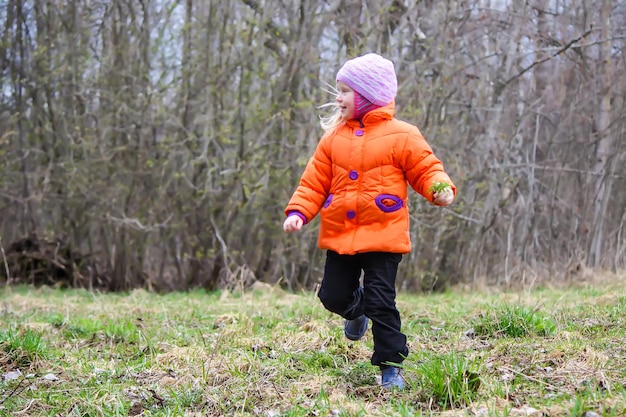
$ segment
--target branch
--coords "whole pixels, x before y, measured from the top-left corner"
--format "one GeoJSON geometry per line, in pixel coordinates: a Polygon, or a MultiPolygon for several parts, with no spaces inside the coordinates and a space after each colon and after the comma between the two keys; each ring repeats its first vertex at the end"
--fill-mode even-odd
{"type": "Polygon", "coordinates": [[[232,275],[232,271],[230,269],[228,261],[228,248],[225,242],[220,233],[216,223],[214,219],[213,215],[210,216],[210,221],[214,229],[215,235],[220,244],[222,248],[222,254],[223,258],[224,266],[227,270],[229,275],[232,275]]]}
{"type": "MultiPolygon", "coordinates": [[[[270,17],[265,23],[264,27],[265,31],[269,34],[269,38],[265,42],[265,46],[271,49],[280,56],[282,55],[280,47],[276,44],[275,40],[276,38],[280,39],[283,43],[283,45],[289,45],[289,39],[279,27],[275,24],[270,17]]],[[[264,8],[258,2],[257,0],[243,0],[244,3],[249,7],[256,13],[262,15],[261,9],[264,8]]]]}
{"type": "Polygon", "coordinates": [[[11,281],[11,277],[9,268],[4,248],[2,245],[2,239],[0,236],[0,251],[2,254],[5,269],[6,279],[6,285],[9,285],[11,281]]]}
{"type": "Polygon", "coordinates": [[[585,32],[577,38],[575,38],[559,49],[551,55],[540,60],[534,62],[525,68],[520,72],[516,75],[510,78],[504,82],[500,84],[498,90],[501,91],[510,83],[524,74],[536,66],[541,64],[558,56],[574,46],[577,43],[586,37],[592,32],[593,28],[591,26],[590,29],[585,32]]]}
{"type": "MultiPolygon", "coordinates": [[[[574,168],[553,166],[547,165],[532,164],[526,163],[515,163],[513,164],[509,164],[493,165],[487,166],[488,170],[515,169],[513,168],[530,168],[538,170],[561,172],[574,173],[583,175],[600,176],[604,176],[605,173],[583,170],[574,168]]],[[[622,179],[626,178],[626,177],[618,174],[612,174],[608,176],[613,179],[622,179]]]]}
{"type": "MultiPolygon", "coordinates": [[[[14,396],[16,396],[22,393],[22,392],[33,384],[33,382],[28,382],[28,381],[25,377],[22,377],[19,381],[16,387],[10,392],[1,400],[0,401],[0,405],[4,404],[7,400],[14,396]],[[23,382],[27,382],[25,385],[23,385],[23,382]]],[[[31,404],[29,404],[25,410],[29,410],[27,409],[30,408],[31,404]]]]}
{"type": "Polygon", "coordinates": [[[158,229],[166,227],[174,215],[170,214],[164,222],[151,225],[144,225],[139,219],[135,218],[129,218],[125,216],[121,218],[114,217],[110,215],[107,215],[106,218],[114,223],[120,224],[124,226],[130,227],[132,229],[141,231],[152,232],[158,229]]]}
{"type": "Polygon", "coordinates": [[[501,370],[511,372],[523,377],[529,380],[543,385],[555,391],[562,392],[566,392],[565,390],[558,387],[554,385],[537,378],[532,377],[523,373],[507,367],[502,367],[498,369],[501,370]]]}

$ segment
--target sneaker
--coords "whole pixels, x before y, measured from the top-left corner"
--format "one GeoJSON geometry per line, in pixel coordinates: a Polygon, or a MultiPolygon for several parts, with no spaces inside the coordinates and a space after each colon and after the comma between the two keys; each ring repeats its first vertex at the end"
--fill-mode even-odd
{"type": "Polygon", "coordinates": [[[391,366],[381,370],[382,374],[381,383],[382,387],[388,389],[394,389],[403,390],[405,385],[404,380],[401,374],[401,368],[391,366]]]}
{"type": "Polygon", "coordinates": [[[357,341],[361,339],[367,331],[369,320],[365,315],[363,315],[353,320],[345,320],[344,329],[344,333],[347,338],[353,341],[357,341]]]}

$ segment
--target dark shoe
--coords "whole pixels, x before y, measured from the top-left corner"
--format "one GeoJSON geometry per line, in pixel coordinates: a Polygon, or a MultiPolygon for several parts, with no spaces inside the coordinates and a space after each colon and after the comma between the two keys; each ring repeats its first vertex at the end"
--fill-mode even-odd
{"type": "Polygon", "coordinates": [[[382,374],[381,384],[383,388],[392,389],[403,390],[405,385],[404,380],[401,374],[401,368],[391,366],[381,370],[382,374]]]}
{"type": "Polygon", "coordinates": [[[345,336],[352,341],[356,341],[361,339],[367,331],[369,320],[365,315],[363,315],[353,320],[345,320],[344,331],[345,336]]]}

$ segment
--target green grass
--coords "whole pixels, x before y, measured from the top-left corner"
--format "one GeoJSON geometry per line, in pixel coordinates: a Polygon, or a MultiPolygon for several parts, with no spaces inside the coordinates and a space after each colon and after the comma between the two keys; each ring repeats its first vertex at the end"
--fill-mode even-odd
{"type": "Polygon", "coordinates": [[[9,359],[17,365],[18,369],[29,366],[40,359],[44,359],[48,356],[48,352],[40,332],[25,328],[17,330],[10,327],[0,332],[0,352],[7,354],[9,359]]]}
{"type": "Polygon", "coordinates": [[[342,318],[325,311],[313,293],[292,294],[271,288],[243,293],[197,291],[160,295],[137,291],[126,294],[94,294],[86,291],[20,287],[0,290],[0,415],[125,416],[143,412],[143,416],[364,416],[467,415],[502,416],[526,415],[581,416],[589,410],[606,417],[626,414],[626,295],[622,281],[611,285],[506,293],[451,292],[428,295],[399,294],[398,302],[411,353],[403,364],[407,390],[387,392],[377,384],[378,370],[369,364],[373,343],[370,331],[362,341],[352,343],[343,337],[342,318]]]}
{"type": "Polygon", "coordinates": [[[422,402],[431,402],[443,408],[453,407],[463,407],[471,404],[474,399],[478,397],[477,393],[480,386],[480,366],[478,358],[468,359],[456,352],[452,351],[447,353],[425,358],[422,362],[413,367],[409,364],[405,369],[413,369],[418,377],[420,392],[422,402]]]}
{"type": "Polygon", "coordinates": [[[475,323],[475,329],[478,335],[492,337],[503,336],[517,338],[535,335],[541,337],[546,337],[552,335],[556,329],[556,323],[548,316],[540,313],[537,309],[522,305],[516,304],[499,304],[501,305],[487,307],[488,313],[478,318],[475,323]]]}

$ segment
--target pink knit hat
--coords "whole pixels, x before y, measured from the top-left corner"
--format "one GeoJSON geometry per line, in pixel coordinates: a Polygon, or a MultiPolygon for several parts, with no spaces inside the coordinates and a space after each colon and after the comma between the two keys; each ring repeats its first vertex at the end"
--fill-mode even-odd
{"type": "Polygon", "coordinates": [[[344,83],[377,106],[384,106],[392,102],[395,98],[397,91],[397,80],[394,65],[390,60],[386,59],[375,53],[370,53],[347,61],[340,69],[337,74],[336,80],[344,83]]]}

